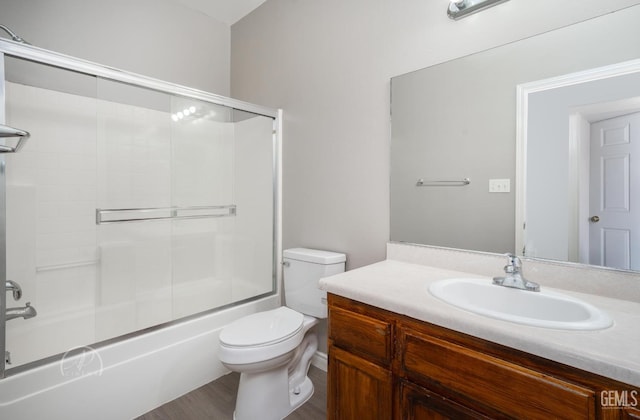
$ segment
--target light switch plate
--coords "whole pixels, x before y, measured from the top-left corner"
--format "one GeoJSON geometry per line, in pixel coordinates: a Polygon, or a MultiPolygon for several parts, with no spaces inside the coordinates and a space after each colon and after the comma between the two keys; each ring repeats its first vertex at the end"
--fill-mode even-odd
{"type": "Polygon", "coordinates": [[[509,193],[510,191],[510,179],[490,179],[489,182],[489,192],[492,193],[509,193]]]}

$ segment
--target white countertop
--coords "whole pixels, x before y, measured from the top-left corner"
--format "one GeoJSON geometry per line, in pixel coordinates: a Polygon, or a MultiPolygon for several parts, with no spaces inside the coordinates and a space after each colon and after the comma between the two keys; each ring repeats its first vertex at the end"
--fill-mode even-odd
{"type": "Polygon", "coordinates": [[[607,312],[614,320],[614,325],[604,330],[592,331],[567,331],[533,327],[490,318],[463,310],[448,304],[432,296],[427,290],[428,285],[435,281],[448,278],[467,277],[485,278],[491,282],[490,277],[393,260],[387,260],[329,277],[320,280],[320,288],[331,293],[490,341],[636,386],[640,386],[640,303],[557,289],[548,288],[583,300],[607,312]]]}

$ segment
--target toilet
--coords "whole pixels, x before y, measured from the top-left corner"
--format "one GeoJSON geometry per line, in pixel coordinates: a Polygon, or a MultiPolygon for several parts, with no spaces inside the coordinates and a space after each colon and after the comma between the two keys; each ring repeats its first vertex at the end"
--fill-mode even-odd
{"type": "Polygon", "coordinates": [[[283,269],[285,306],[249,315],[233,322],[220,332],[220,360],[228,369],[241,373],[234,416],[234,420],[281,420],[309,399],[313,393],[313,385],[307,375],[311,359],[318,348],[318,337],[313,327],[322,319],[327,317],[326,293],[317,287],[320,278],[343,272],[345,268],[346,254],[303,248],[283,250],[283,269]]]}

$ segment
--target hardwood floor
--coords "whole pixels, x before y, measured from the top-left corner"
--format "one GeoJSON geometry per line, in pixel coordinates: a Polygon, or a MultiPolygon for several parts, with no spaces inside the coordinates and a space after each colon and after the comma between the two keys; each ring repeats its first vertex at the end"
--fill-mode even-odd
{"type": "MultiPolygon", "coordinates": [[[[199,388],[177,399],[163,405],[137,418],[136,420],[228,420],[232,419],[239,379],[239,373],[231,373],[199,388]]],[[[288,416],[285,420],[326,420],[326,373],[311,365],[309,376],[313,383],[315,391],[312,398],[288,416]]]]}

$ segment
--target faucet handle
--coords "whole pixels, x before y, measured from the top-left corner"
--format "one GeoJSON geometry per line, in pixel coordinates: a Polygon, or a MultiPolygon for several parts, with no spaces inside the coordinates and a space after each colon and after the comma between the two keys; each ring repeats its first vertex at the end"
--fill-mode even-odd
{"type": "Polygon", "coordinates": [[[510,274],[519,272],[522,265],[521,261],[519,257],[511,253],[505,253],[507,254],[503,254],[509,259],[508,263],[504,268],[505,272],[510,274]]]}
{"type": "Polygon", "coordinates": [[[13,297],[16,301],[22,298],[22,290],[19,284],[12,280],[6,280],[5,285],[6,292],[7,291],[12,291],[13,297]]]}
{"type": "Polygon", "coordinates": [[[509,264],[516,265],[514,266],[519,266],[521,265],[521,261],[519,257],[517,255],[510,253],[505,253],[507,254],[503,254],[509,259],[509,264]]]}

